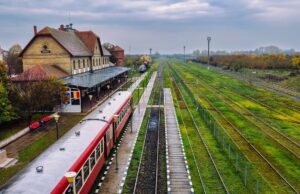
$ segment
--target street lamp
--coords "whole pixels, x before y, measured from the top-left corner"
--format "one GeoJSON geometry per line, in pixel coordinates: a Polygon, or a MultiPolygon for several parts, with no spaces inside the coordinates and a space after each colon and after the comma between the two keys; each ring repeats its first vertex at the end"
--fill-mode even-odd
{"type": "Polygon", "coordinates": [[[208,47],[208,67],[210,64],[210,47],[211,37],[207,37],[208,47]]]}
{"type": "Polygon", "coordinates": [[[76,194],[75,187],[75,182],[76,172],[71,171],[69,172],[68,172],[64,175],[70,185],[72,185],[72,188],[73,194],[76,194]]]}
{"type": "Polygon", "coordinates": [[[58,125],[58,123],[60,116],[58,114],[55,114],[54,117],[56,124],[56,129],[57,141],[59,137],[58,125]]]}
{"type": "MultiPolygon", "coordinates": [[[[116,143],[115,142],[115,146],[116,158],[116,166],[115,170],[118,170],[118,155],[116,143]]],[[[114,115],[115,130],[116,133],[117,128],[117,124],[119,117],[119,115],[114,115]]]]}
{"type": "MultiPolygon", "coordinates": [[[[118,85],[120,85],[121,80],[119,78],[118,81],[118,85]]],[[[122,91],[122,88],[121,89],[122,91]]]]}
{"type": "Polygon", "coordinates": [[[101,87],[102,86],[97,87],[97,92],[98,96],[97,94],[98,97],[98,101],[100,99],[100,95],[101,87]]]}
{"type": "Polygon", "coordinates": [[[91,94],[88,95],[90,103],[90,108],[92,108],[92,101],[93,95],[91,94]]]}

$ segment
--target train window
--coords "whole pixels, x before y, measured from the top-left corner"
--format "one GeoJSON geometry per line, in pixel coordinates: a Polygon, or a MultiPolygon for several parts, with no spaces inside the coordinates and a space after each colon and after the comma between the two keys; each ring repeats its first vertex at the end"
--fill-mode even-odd
{"type": "Polygon", "coordinates": [[[76,191],[78,192],[82,186],[82,171],[80,170],[77,175],[75,179],[75,183],[76,191]]]}
{"type": "Polygon", "coordinates": [[[91,168],[92,170],[95,164],[95,152],[93,152],[90,157],[90,162],[91,168]]]}
{"type": "Polygon", "coordinates": [[[74,193],[73,190],[73,185],[69,185],[66,191],[65,190],[65,194],[73,194],[74,193]]]}
{"type": "Polygon", "coordinates": [[[104,151],[104,140],[102,138],[101,143],[101,156],[104,151]]]}
{"type": "Polygon", "coordinates": [[[100,144],[98,144],[96,148],[96,159],[98,160],[100,156],[100,144]]]}
{"type": "Polygon", "coordinates": [[[89,174],[89,159],[84,165],[83,170],[84,176],[84,180],[86,180],[89,174]]]}

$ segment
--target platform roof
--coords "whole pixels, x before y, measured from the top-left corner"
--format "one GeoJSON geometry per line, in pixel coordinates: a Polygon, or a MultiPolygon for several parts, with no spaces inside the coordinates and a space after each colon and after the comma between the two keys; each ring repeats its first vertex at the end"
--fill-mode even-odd
{"type": "Polygon", "coordinates": [[[63,80],[69,85],[82,87],[89,88],[93,87],[102,83],[130,70],[131,69],[126,67],[122,67],[112,66],[114,67],[103,68],[105,69],[95,70],[92,74],[91,72],[81,73],[83,74],[78,74],[68,77],[61,79],[63,80]]]}

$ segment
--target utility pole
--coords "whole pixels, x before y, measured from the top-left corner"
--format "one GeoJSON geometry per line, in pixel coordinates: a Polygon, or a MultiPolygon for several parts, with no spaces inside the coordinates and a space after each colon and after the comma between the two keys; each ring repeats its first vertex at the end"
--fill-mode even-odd
{"type": "Polygon", "coordinates": [[[207,37],[208,47],[208,67],[210,64],[210,45],[211,37],[207,37]]]}
{"type": "Polygon", "coordinates": [[[183,46],[184,52],[184,63],[186,63],[186,59],[185,54],[186,46],[183,46]]]}
{"type": "Polygon", "coordinates": [[[149,49],[150,53],[150,57],[152,54],[152,48],[149,49]]]}

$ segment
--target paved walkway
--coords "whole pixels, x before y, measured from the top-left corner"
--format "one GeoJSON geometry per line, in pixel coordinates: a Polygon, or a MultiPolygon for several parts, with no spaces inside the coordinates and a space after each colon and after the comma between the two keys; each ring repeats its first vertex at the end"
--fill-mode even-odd
{"type": "MultiPolygon", "coordinates": [[[[98,192],[101,193],[110,194],[121,193],[122,189],[131,159],[133,150],[135,145],[139,130],[141,126],[146,110],[147,106],[152,90],[157,73],[155,71],[151,77],[148,84],[146,89],[141,98],[139,104],[139,108],[137,107],[134,112],[132,118],[132,134],[131,131],[131,126],[129,126],[125,133],[120,146],[118,150],[118,170],[115,169],[116,165],[116,157],[114,157],[112,163],[98,192]]],[[[132,92],[136,86],[137,87],[143,78],[144,78],[145,74],[143,74],[130,89],[132,92]]]]}
{"type": "Polygon", "coordinates": [[[132,84],[128,89],[128,91],[133,92],[138,86],[148,73],[149,72],[146,72],[138,78],[135,82],[135,83],[132,84]]]}
{"type": "Polygon", "coordinates": [[[188,194],[193,193],[193,189],[185,154],[184,148],[177,119],[170,89],[165,87],[164,92],[164,110],[165,120],[166,142],[166,149],[167,169],[168,193],[177,194],[188,194]]]}

